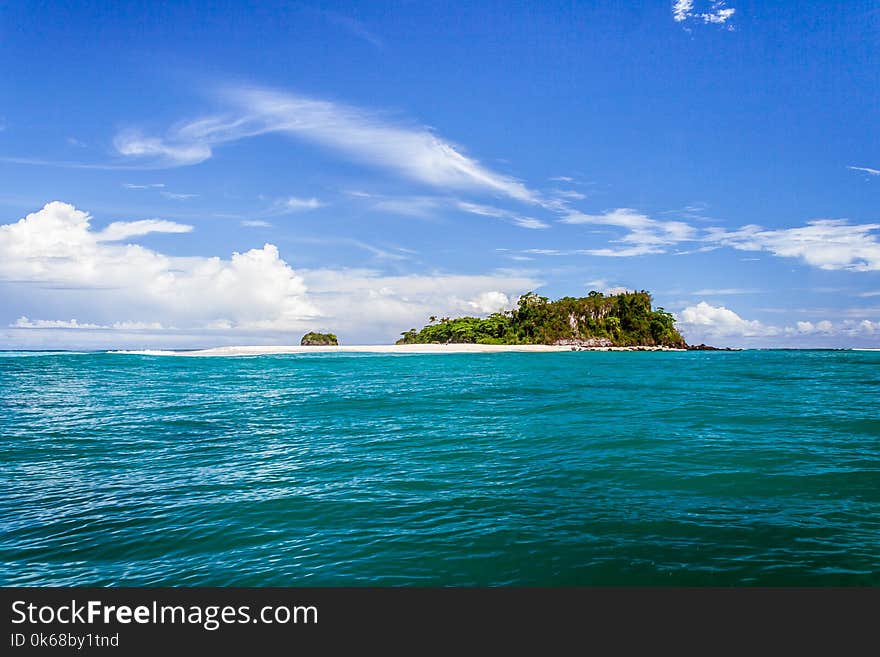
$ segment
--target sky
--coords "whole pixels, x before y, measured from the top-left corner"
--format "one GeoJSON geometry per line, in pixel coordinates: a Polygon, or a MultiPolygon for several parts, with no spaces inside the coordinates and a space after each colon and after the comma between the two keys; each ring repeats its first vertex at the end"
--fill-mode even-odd
{"type": "Polygon", "coordinates": [[[306,330],[333,330],[344,344],[385,344],[436,316],[483,315],[514,306],[519,295],[532,290],[551,298],[642,288],[675,317],[688,342],[740,347],[880,347],[880,2],[666,0],[657,2],[426,3],[420,2],[11,2],[0,9],[0,349],[184,348],[236,344],[296,344],[306,330]]]}

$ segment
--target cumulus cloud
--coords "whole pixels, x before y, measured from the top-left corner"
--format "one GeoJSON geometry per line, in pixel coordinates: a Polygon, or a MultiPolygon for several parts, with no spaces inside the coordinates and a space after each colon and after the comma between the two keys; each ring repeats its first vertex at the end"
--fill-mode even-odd
{"type": "Polygon", "coordinates": [[[115,322],[111,325],[80,322],[76,319],[62,320],[30,319],[26,316],[21,316],[11,326],[15,328],[42,329],[83,329],[87,330],[106,329],[130,331],[153,330],[162,330],[166,328],[159,322],[143,322],[129,321],[115,322]]]}
{"type": "Polygon", "coordinates": [[[16,320],[12,326],[19,328],[27,328],[50,329],[60,328],[69,329],[94,329],[109,328],[108,326],[91,323],[82,323],[75,319],[65,320],[52,320],[38,319],[32,320],[24,315],[16,320]]]}
{"type": "Polygon", "coordinates": [[[807,334],[822,333],[829,334],[833,332],[834,328],[833,323],[827,320],[825,320],[814,323],[807,321],[798,321],[796,324],[796,332],[803,334],[807,334]]]}
{"type": "Polygon", "coordinates": [[[829,320],[823,320],[818,322],[800,321],[796,323],[795,327],[786,328],[786,333],[790,335],[814,335],[860,337],[869,337],[880,334],[880,321],[873,321],[866,319],[848,319],[834,323],[829,320]]]}
{"type": "Polygon", "coordinates": [[[499,291],[484,292],[467,302],[472,308],[483,314],[498,312],[507,309],[511,306],[511,300],[507,295],[499,291]]]}
{"type": "Polygon", "coordinates": [[[702,301],[695,305],[687,307],[681,311],[678,318],[684,331],[711,337],[755,337],[772,336],[779,333],[779,328],[765,325],[756,320],[746,320],[735,312],[723,306],[714,306],[702,301]]]}
{"type": "Polygon", "coordinates": [[[197,327],[218,319],[228,320],[235,326],[296,326],[319,313],[306,298],[306,288],[301,278],[280,257],[275,245],[233,254],[229,259],[169,256],[136,244],[121,244],[122,240],[158,231],[179,233],[191,230],[189,226],[158,220],[112,223],[103,231],[92,230],[90,215],[65,203],[53,202],[15,223],[0,226],[0,280],[35,284],[35,294],[52,297],[62,293],[56,286],[91,289],[89,296],[80,298],[80,310],[91,316],[104,317],[112,313],[126,313],[123,317],[109,317],[115,321],[154,322],[159,318],[180,327],[197,327]]]}
{"type": "Polygon", "coordinates": [[[116,149],[122,155],[152,159],[170,165],[196,164],[211,157],[213,148],[224,143],[268,133],[281,133],[329,148],[357,161],[392,170],[405,177],[440,188],[478,189],[504,195],[523,202],[538,203],[541,197],[517,180],[489,169],[425,127],[393,122],[373,112],[360,108],[283,92],[251,87],[228,89],[223,97],[234,109],[227,114],[211,116],[178,125],[164,137],[146,137],[136,132],[122,132],[115,140],[116,149]]]}
{"type": "Polygon", "coordinates": [[[487,314],[508,306],[512,297],[542,284],[531,276],[505,272],[476,275],[460,275],[437,272],[389,276],[374,270],[295,270],[283,260],[274,244],[232,255],[228,258],[171,256],[124,240],[157,231],[180,232],[191,227],[158,220],[115,222],[102,231],[93,229],[90,215],[65,203],[53,202],[17,222],[0,226],[0,291],[4,296],[10,329],[1,337],[8,345],[54,346],[87,344],[84,337],[59,342],[61,333],[102,335],[128,332],[126,340],[94,337],[88,344],[99,346],[128,344],[187,345],[200,336],[198,344],[238,341],[257,334],[274,343],[294,343],[303,331],[318,328],[334,329],[350,341],[389,342],[403,330],[423,325],[430,314],[487,314]],[[54,335],[55,343],[20,337],[31,332],[54,335]]]}
{"type": "Polygon", "coordinates": [[[560,221],[569,224],[588,224],[612,226],[622,228],[628,231],[624,236],[614,241],[626,245],[619,248],[588,249],[582,252],[592,255],[601,256],[616,256],[621,257],[663,253],[667,247],[677,243],[696,239],[698,234],[695,228],[684,222],[678,221],[657,221],[630,208],[619,208],[597,215],[592,215],[576,212],[570,213],[560,221]]]}
{"type": "Polygon", "coordinates": [[[827,270],[880,271],[880,243],[875,232],[880,228],[880,224],[866,224],[854,225],[845,220],[820,219],[808,222],[806,226],[781,229],[765,229],[757,225],[748,225],[734,231],[728,231],[718,228],[710,229],[706,237],[708,241],[746,251],[767,251],[778,256],[800,258],[808,264],[827,270]]]}

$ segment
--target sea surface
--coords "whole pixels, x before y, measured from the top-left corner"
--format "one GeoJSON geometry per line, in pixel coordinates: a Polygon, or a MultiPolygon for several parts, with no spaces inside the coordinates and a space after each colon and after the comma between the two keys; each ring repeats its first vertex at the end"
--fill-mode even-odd
{"type": "Polygon", "coordinates": [[[275,585],[880,585],[880,353],[848,351],[744,351],[707,353],[521,353],[442,355],[313,354],[282,356],[197,358],[107,354],[0,352],[0,585],[275,585]]]}

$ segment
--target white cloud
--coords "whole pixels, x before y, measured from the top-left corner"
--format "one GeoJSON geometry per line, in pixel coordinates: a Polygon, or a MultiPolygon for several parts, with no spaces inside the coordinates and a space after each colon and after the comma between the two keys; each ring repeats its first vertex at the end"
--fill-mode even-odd
{"type": "Polygon", "coordinates": [[[701,2],[701,6],[705,6],[705,10],[695,9],[695,4],[694,0],[675,0],[672,4],[672,12],[673,20],[680,23],[695,21],[707,24],[724,24],[734,15],[736,10],[734,8],[726,7],[726,0],[711,0],[708,2],[701,2]]]}
{"type": "Polygon", "coordinates": [[[587,289],[591,291],[595,290],[607,295],[615,295],[634,291],[626,286],[612,285],[605,279],[598,279],[596,280],[588,281],[585,285],[587,289]]]}
{"type": "Polygon", "coordinates": [[[872,168],[867,167],[847,166],[848,169],[861,172],[866,173],[871,176],[876,176],[880,175],[880,170],[872,168]]]}
{"type": "Polygon", "coordinates": [[[488,291],[480,294],[469,301],[468,304],[477,311],[484,314],[492,313],[507,309],[511,306],[511,300],[505,293],[498,291],[488,291]]]}
{"type": "Polygon", "coordinates": [[[629,208],[620,208],[598,215],[590,215],[578,212],[571,212],[560,221],[569,224],[584,224],[605,225],[623,228],[629,231],[623,237],[614,241],[628,245],[618,249],[606,248],[585,250],[584,253],[599,256],[616,256],[623,257],[662,253],[666,251],[666,247],[680,242],[694,240],[697,236],[697,230],[683,221],[658,221],[629,208]]]}
{"type": "Polygon", "coordinates": [[[192,226],[165,220],[155,219],[148,219],[128,222],[114,222],[110,224],[102,231],[94,236],[96,242],[105,242],[120,241],[131,237],[140,236],[152,233],[187,233],[193,230],[192,226]]]}
{"type": "Polygon", "coordinates": [[[501,194],[517,200],[532,203],[540,202],[539,195],[511,177],[492,171],[424,127],[391,122],[375,113],[356,107],[266,89],[241,87],[226,91],[225,97],[235,109],[234,113],[223,116],[211,116],[178,126],[164,138],[146,137],[134,132],[121,133],[116,140],[117,151],[124,155],[155,158],[169,165],[195,164],[211,157],[213,147],[224,143],[267,133],[283,133],[335,150],[355,160],[392,170],[405,177],[440,188],[477,189],[501,194]]]}
{"type": "Polygon", "coordinates": [[[165,329],[160,322],[155,322],[118,321],[110,325],[106,325],[80,322],[76,319],[64,320],[54,320],[36,319],[32,320],[23,315],[10,325],[15,328],[38,329],[65,329],[88,330],[112,330],[133,331],[148,330],[152,331],[165,329]]]}
{"type": "Polygon", "coordinates": [[[305,211],[317,209],[326,205],[318,199],[313,197],[309,198],[300,198],[293,196],[289,197],[278,201],[274,205],[272,211],[274,213],[280,214],[305,211]]]}
{"type": "Polygon", "coordinates": [[[693,0],[675,0],[672,10],[673,12],[673,19],[677,22],[684,22],[689,16],[693,9],[693,0]]]}
{"type": "Polygon", "coordinates": [[[798,321],[796,324],[796,328],[797,332],[802,334],[825,333],[827,334],[833,332],[834,327],[831,321],[825,320],[814,323],[807,321],[798,321]]]}
{"type": "Polygon", "coordinates": [[[110,327],[105,325],[101,325],[90,323],[79,323],[76,319],[64,320],[46,320],[40,319],[32,320],[25,316],[21,316],[11,326],[19,328],[53,329],[57,328],[72,329],[105,329],[110,327]]]}
{"type": "Polygon", "coordinates": [[[546,229],[550,227],[550,225],[543,221],[529,217],[519,217],[517,216],[510,219],[516,225],[522,228],[531,229],[546,229]]]}
{"type": "Polygon", "coordinates": [[[525,291],[539,288],[542,282],[529,275],[512,272],[498,272],[480,275],[464,275],[439,272],[391,276],[373,270],[357,269],[331,270],[301,270],[310,293],[310,297],[323,313],[321,321],[324,328],[333,329],[341,336],[356,336],[363,341],[386,343],[398,337],[402,331],[423,326],[430,315],[443,316],[472,315],[476,312],[486,314],[508,306],[512,300],[525,291]]]}
{"type": "MultiPolygon", "coordinates": [[[[478,275],[460,275],[437,272],[389,276],[375,270],[296,270],[283,260],[274,244],[234,254],[230,258],[170,256],[136,244],[124,244],[120,240],[162,230],[179,233],[183,225],[153,220],[114,223],[102,232],[91,229],[91,216],[65,203],[53,202],[17,222],[0,226],[0,289],[11,328],[0,335],[7,345],[57,346],[160,345],[210,344],[260,340],[286,344],[297,342],[302,332],[323,327],[335,330],[351,344],[355,341],[388,343],[408,328],[422,326],[431,314],[454,315],[492,312],[506,306],[517,295],[542,284],[528,274],[501,272],[478,275]],[[52,338],[26,337],[38,329],[53,329],[52,338]]],[[[359,246],[394,258],[407,257],[357,242],[359,246]]]]}
{"type": "Polygon", "coordinates": [[[159,158],[171,165],[190,165],[199,163],[210,158],[212,154],[210,145],[201,143],[178,141],[167,142],[158,138],[144,137],[140,132],[128,130],[118,134],[114,140],[114,146],[119,153],[126,156],[159,158]]]}
{"type": "Polygon", "coordinates": [[[521,216],[516,213],[499,208],[470,202],[458,201],[455,204],[459,209],[469,213],[477,215],[501,218],[509,221],[515,225],[528,229],[545,229],[551,227],[546,222],[530,217],[521,216]]]}
{"type": "Polygon", "coordinates": [[[874,271],[880,270],[880,244],[875,233],[880,228],[880,224],[869,224],[853,225],[844,220],[821,219],[808,222],[806,226],[793,228],[769,230],[756,225],[748,225],[734,231],[728,231],[718,228],[709,229],[706,240],[746,251],[767,251],[778,256],[800,258],[810,265],[829,270],[874,271]]]}
{"type": "Polygon", "coordinates": [[[573,190],[565,190],[555,189],[551,191],[555,195],[562,198],[572,200],[583,200],[587,198],[587,195],[573,190]]]}
{"type": "Polygon", "coordinates": [[[65,203],[53,202],[15,223],[0,226],[0,280],[34,284],[33,295],[44,305],[68,302],[70,295],[56,287],[89,289],[89,294],[77,296],[79,314],[89,316],[88,323],[110,324],[114,321],[161,323],[185,328],[198,327],[217,319],[229,320],[236,327],[261,326],[296,326],[319,313],[306,298],[306,289],[301,277],[283,261],[274,245],[233,254],[230,259],[168,256],[136,244],[118,244],[119,240],[154,232],[185,232],[192,227],[156,220],[115,222],[99,233],[91,229],[89,215],[65,203]]]}
{"type": "Polygon", "coordinates": [[[166,198],[173,200],[187,200],[198,197],[198,194],[186,193],[176,193],[165,191],[161,191],[160,195],[166,198]]]}
{"type": "Polygon", "coordinates": [[[702,301],[697,304],[683,309],[679,315],[681,327],[686,333],[692,333],[712,337],[755,337],[772,336],[779,333],[779,328],[765,325],[756,320],[745,320],[735,312],[723,306],[714,306],[702,301]]]}
{"type": "Polygon", "coordinates": [[[873,321],[866,319],[855,320],[847,319],[837,323],[827,320],[823,320],[818,322],[800,321],[793,327],[786,328],[785,333],[790,336],[814,336],[860,338],[869,338],[880,334],[880,321],[873,321]]]}
{"type": "Polygon", "coordinates": [[[244,220],[240,222],[241,226],[245,227],[266,228],[274,226],[269,222],[262,220],[244,220]]]}

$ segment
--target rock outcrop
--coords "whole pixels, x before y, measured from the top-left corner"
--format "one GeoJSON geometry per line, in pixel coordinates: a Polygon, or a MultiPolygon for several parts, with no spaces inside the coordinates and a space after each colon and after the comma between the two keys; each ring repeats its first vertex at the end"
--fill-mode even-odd
{"type": "Polygon", "coordinates": [[[300,342],[301,346],[338,346],[337,335],[330,333],[325,333],[309,332],[303,336],[300,342]]]}
{"type": "Polygon", "coordinates": [[[591,348],[602,347],[610,347],[615,345],[609,338],[590,338],[588,339],[563,339],[555,340],[551,345],[558,346],[566,346],[591,348]]]}

